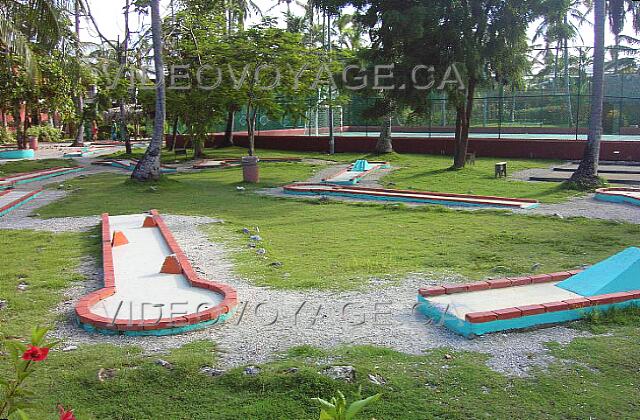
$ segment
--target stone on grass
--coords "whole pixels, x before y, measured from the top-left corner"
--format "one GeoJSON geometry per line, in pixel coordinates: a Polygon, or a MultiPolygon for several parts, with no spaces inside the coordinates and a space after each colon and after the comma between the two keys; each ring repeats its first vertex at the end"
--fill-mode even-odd
{"type": "Polygon", "coordinates": [[[356,371],[354,367],[350,366],[332,366],[326,368],[319,373],[335,380],[340,380],[348,382],[354,382],[356,378],[356,371]]]}
{"type": "Polygon", "coordinates": [[[170,370],[173,369],[173,365],[170,363],[162,359],[158,359],[155,363],[155,364],[170,370]]]}
{"type": "Polygon", "coordinates": [[[265,250],[267,249],[261,248],[256,251],[257,254],[262,256],[266,255],[267,251],[265,250]]]}
{"type": "Polygon", "coordinates": [[[68,352],[73,351],[78,349],[78,346],[74,345],[70,345],[65,347],[61,350],[64,352],[68,352]]]}
{"type": "Polygon", "coordinates": [[[7,306],[8,302],[5,300],[0,300],[0,310],[5,309],[7,306]]]}
{"type": "Polygon", "coordinates": [[[200,369],[200,373],[201,373],[207,376],[216,377],[222,376],[225,372],[224,370],[218,369],[211,367],[206,367],[206,366],[200,369]]]}
{"type": "Polygon", "coordinates": [[[26,291],[28,287],[28,284],[24,282],[22,282],[18,284],[17,289],[20,291],[26,291]]]}
{"type": "Polygon", "coordinates": [[[375,385],[383,386],[387,383],[386,379],[379,375],[375,374],[368,374],[368,377],[369,381],[375,385]]]}
{"type": "Polygon", "coordinates": [[[274,262],[273,262],[269,265],[276,268],[282,267],[283,265],[283,263],[278,261],[274,262]]]}
{"type": "Polygon", "coordinates": [[[261,371],[262,370],[258,367],[254,366],[249,366],[245,368],[243,374],[249,376],[254,376],[258,375],[261,371]]]}
{"type": "Polygon", "coordinates": [[[262,241],[262,238],[258,235],[252,235],[251,237],[250,235],[250,240],[258,242],[258,241],[262,241]]]}
{"type": "Polygon", "coordinates": [[[105,382],[107,380],[112,379],[116,376],[117,372],[117,369],[110,368],[110,369],[101,368],[98,372],[97,376],[99,381],[101,382],[105,382]]]}
{"type": "Polygon", "coordinates": [[[296,367],[292,367],[287,369],[286,368],[285,373],[291,374],[295,374],[298,373],[299,369],[296,367]]]}
{"type": "Polygon", "coordinates": [[[247,228],[243,228],[242,231],[245,234],[249,234],[252,232],[247,228]]]}

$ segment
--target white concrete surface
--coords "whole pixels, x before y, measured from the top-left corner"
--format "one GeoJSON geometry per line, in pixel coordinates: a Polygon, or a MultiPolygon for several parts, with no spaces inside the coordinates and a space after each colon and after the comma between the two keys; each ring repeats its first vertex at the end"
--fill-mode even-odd
{"type": "Polygon", "coordinates": [[[582,297],[579,295],[557,287],[558,282],[544,283],[504,288],[430,297],[427,300],[443,308],[449,308],[448,313],[464,320],[467,313],[479,312],[510,308],[520,306],[539,304],[582,297]]]}
{"type": "Polygon", "coordinates": [[[161,318],[178,318],[183,315],[201,312],[214,306],[221,302],[222,296],[211,291],[192,287],[183,275],[160,274],[160,270],[165,259],[171,253],[158,228],[142,228],[145,215],[110,216],[111,237],[114,231],[122,231],[129,240],[129,244],[113,248],[116,294],[103,300],[91,308],[91,312],[110,319],[129,320],[157,320],[161,318]]]}

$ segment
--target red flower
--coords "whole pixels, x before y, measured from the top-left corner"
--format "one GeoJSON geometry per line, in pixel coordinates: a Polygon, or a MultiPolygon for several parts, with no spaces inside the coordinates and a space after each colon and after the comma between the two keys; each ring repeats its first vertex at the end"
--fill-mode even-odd
{"type": "Polygon", "coordinates": [[[50,348],[41,348],[34,346],[30,345],[27,350],[22,356],[23,360],[33,361],[38,362],[43,361],[47,358],[50,348]]]}
{"type": "Polygon", "coordinates": [[[58,408],[60,416],[59,419],[62,420],[76,420],[76,419],[73,413],[73,409],[68,411],[66,410],[60,405],[59,404],[58,408]]]}

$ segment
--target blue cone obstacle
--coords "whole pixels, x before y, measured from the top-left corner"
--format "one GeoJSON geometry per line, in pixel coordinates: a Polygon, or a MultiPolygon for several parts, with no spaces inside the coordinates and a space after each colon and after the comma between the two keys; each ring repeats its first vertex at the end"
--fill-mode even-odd
{"type": "Polygon", "coordinates": [[[640,249],[635,247],[631,247],[591,267],[587,270],[557,284],[557,286],[566,290],[585,296],[593,296],[612,293],[625,292],[632,290],[640,289],[640,249]]]}
{"type": "Polygon", "coordinates": [[[364,172],[373,169],[373,166],[366,160],[357,160],[354,164],[352,170],[352,171],[357,172],[364,172]]]}

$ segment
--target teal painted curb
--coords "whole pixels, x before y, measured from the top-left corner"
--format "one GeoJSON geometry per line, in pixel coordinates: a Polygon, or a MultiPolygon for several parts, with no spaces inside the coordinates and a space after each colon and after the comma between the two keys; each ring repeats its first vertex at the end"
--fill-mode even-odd
{"type": "MultiPolygon", "coordinates": [[[[285,194],[303,196],[331,196],[364,199],[373,201],[402,202],[416,203],[442,205],[452,207],[490,208],[503,209],[517,209],[514,207],[510,207],[497,205],[454,202],[443,200],[431,200],[410,198],[394,197],[385,197],[362,194],[352,194],[336,192],[320,192],[316,193],[310,192],[297,192],[285,190],[285,194]]],[[[532,209],[538,207],[540,204],[533,204],[530,206],[523,209],[532,209]]]]}
{"type": "Polygon", "coordinates": [[[72,169],[65,171],[58,172],[50,174],[48,174],[38,177],[27,179],[19,181],[16,182],[15,185],[20,185],[43,180],[55,177],[61,176],[72,173],[79,172],[84,170],[84,168],[75,168],[77,169],[72,169]]]}
{"type": "Polygon", "coordinates": [[[630,197],[620,196],[605,194],[597,193],[595,196],[596,199],[602,201],[615,203],[622,204],[630,204],[640,206],[640,200],[630,197]]]}
{"type": "Polygon", "coordinates": [[[0,151],[0,159],[31,159],[35,157],[35,150],[27,149],[25,150],[16,150],[4,151],[0,151]]]}
{"type": "Polygon", "coordinates": [[[1,217],[22,206],[39,196],[43,192],[41,191],[24,200],[9,208],[1,212],[0,213],[0,217],[1,217]]]}
{"type": "Polygon", "coordinates": [[[97,328],[89,324],[79,322],[76,316],[76,323],[87,332],[92,333],[96,333],[109,336],[153,336],[166,336],[179,334],[203,329],[226,321],[234,315],[238,307],[234,307],[229,313],[222,315],[214,320],[199,323],[180,327],[157,330],[127,331],[121,331],[97,328]]]}
{"type": "Polygon", "coordinates": [[[593,312],[603,312],[614,308],[619,309],[623,309],[632,306],[640,307],[640,299],[630,300],[625,302],[588,307],[577,309],[526,316],[514,319],[493,321],[482,323],[471,323],[465,320],[460,319],[449,313],[444,313],[442,308],[433,306],[423,296],[418,295],[418,310],[433,321],[437,325],[443,325],[458,334],[468,338],[489,333],[530,328],[567,322],[581,319],[593,312]]]}

